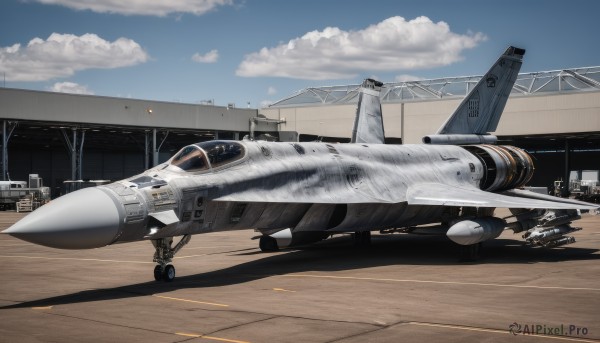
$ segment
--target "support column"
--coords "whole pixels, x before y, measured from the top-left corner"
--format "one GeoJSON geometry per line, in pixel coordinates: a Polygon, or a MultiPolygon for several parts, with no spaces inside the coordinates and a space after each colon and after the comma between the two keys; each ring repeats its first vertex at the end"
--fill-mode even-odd
{"type": "Polygon", "coordinates": [[[159,153],[162,146],[166,140],[170,132],[166,131],[164,136],[162,140],[158,146],[157,145],[157,129],[153,129],[153,143],[152,141],[153,147],[153,167],[158,165],[159,163],[159,153]]]}
{"type": "Polygon", "coordinates": [[[7,146],[8,142],[7,135],[7,122],[5,119],[3,122],[3,130],[2,135],[3,139],[2,144],[2,179],[3,181],[7,181],[7,164],[8,160],[7,151],[7,146]]]}
{"type": "Polygon", "coordinates": [[[404,103],[401,103],[401,140],[402,144],[406,144],[405,133],[405,118],[404,107],[404,103]]]}
{"type": "Polygon", "coordinates": [[[569,194],[570,172],[570,149],[569,140],[565,138],[565,153],[564,178],[562,191],[561,193],[562,197],[567,197],[569,194]]]}
{"type": "Polygon", "coordinates": [[[2,180],[5,181],[10,180],[8,172],[8,151],[7,149],[9,140],[17,124],[16,122],[10,122],[4,119],[2,129],[2,154],[1,158],[2,168],[2,180]]]}
{"type": "Polygon", "coordinates": [[[83,179],[82,174],[83,164],[82,166],[83,153],[83,149],[85,138],[85,130],[81,131],[81,140],[77,154],[78,156],[77,177],[78,181],[83,179]]]}
{"type": "Polygon", "coordinates": [[[144,170],[150,169],[149,168],[149,144],[149,132],[147,129],[144,133],[145,138],[144,153],[144,170]]]}
{"type": "Polygon", "coordinates": [[[77,180],[77,133],[76,129],[72,129],[73,136],[73,140],[69,147],[70,147],[71,153],[71,180],[77,180]]]}
{"type": "Polygon", "coordinates": [[[85,137],[85,131],[81,131],[81,136],[79,145],[77,144],[78,138],[78,133],[76,128],[72,128],[72,140],[69,138],[65,129],[61,129],[64,138],[66,143],[68,152],[70,153],[71,163],[71,180],[82,180],[82,162],[83,148],[85,137]]]}
{"type": "Polygon", "coordinates": [[[153,132],[152,146],[153,156],[153,167],[158,165],[158,160],[157,141],[157,129],[155,128],[154,127],[153,132]]]}

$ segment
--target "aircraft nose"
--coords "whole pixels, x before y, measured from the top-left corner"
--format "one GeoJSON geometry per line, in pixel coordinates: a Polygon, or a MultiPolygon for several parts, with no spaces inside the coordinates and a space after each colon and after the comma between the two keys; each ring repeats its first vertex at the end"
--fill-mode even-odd
{"type": "Polygon", "coordinates": [[[122,221],[118,205],[109,194],[97,188],[85,188],[60,197],[41,207],[19,221],[3,232],[23,240],[33,243],[55,248],[68,249],[85,249],[105,246],[113,242],[119,231],[119,226],[122,221]]]}

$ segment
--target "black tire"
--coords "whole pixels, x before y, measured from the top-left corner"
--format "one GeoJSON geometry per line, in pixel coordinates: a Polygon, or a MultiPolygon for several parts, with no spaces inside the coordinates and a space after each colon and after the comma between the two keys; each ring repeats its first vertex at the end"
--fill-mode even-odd
{"type": "Polygon", "coordinates": [[[362,241],[364,247],[369,247],[371,244],[371,231],[365,231],[361,234],[363,234],[362,241]]]}
{"type": "Polygon", "coordinates": [[[365,248],[370,246],[371,242],[371,232],[369,231],[359,231],[354,233],[354,246],[358,248],[365,248]]]}
{"type": "Polygon", "coordinates": [[[478,261],[481,257],[482,243],[475,243],[477,244],[473,244],[464,246],[460,246],[460,261],[463,262],[473,262],[478,261]]]}
{"type": "Polygon", "coordinates": [[[161,281],[162,279],[162,275],[163,271],[162,266],[158,265],[156,265],[154,269],[154,277],[156,281],[161,281]]]}
{"type": "Polygon", "coordinates": [[[274,252],[279,250],[276,239],[267,235],[264,235],[260,237],[259,242],[259,247],[261,251],[266,252],[274,252]]]}
{"type": "Polygon", "coordinates": [[[174,266],[169,264],[170,265],[165,266],[164,271],[163,269],[162,277],[164,281],[169,282],[173,281],[175,277],[175,268],[174,266]]]}

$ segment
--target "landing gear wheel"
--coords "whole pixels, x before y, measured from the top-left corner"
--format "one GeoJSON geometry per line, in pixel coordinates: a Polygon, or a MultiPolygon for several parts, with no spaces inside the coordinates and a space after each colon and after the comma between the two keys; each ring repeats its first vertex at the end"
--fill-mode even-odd
{"type": "Polygon", "coordinates": [[[369,231],[359,231],[354,233],[354,243],[355,247],[363,248],[368,247],[370,246],[371,242],[371,232],[369,231]]]}
{"type": "Polygon", "coordinates": [[[267,235],[264,235],[260,237],[259,242],[259,247],[261,251],[266,252],[274,252],[279,250],[276,239],[272,237],[267,235]]]}
{"type": "Polygon", "coordinates": [[[152,243],[155,248],[155,252],[153,260],[157,264],[154,269],[154,277],[156,281],[163,280],[170,283],[175,277],[175,269],[173,265],[171,265],[174,255],[184,246],[190,241],[191,237],[190,235],[184,235],[175,247],[171,248],[173,241],[173,237],[169,237],[153,240],[152,243]]]}
{"type": "Polygon", "coordinates": [[[163,270],[162,266],[158,265],[156,265],[154,269],[154,277],[156,281],[158,281],[162,280],[162,276],[163,270]]]}
{"type": "Polygon", "coordinates": [[[479,260],[481,256],[482,244],[483,243],[477,243],[475,244],[460,246],[460,261],[463,262],[473,262],[479,260]]]}
{"type": "Polygon", "coordinates": [[[175,277],[175,267],[172,265],[166,265],[162,273],[162,277],[164,281],[169,282],[173,281],[175,277]]]}

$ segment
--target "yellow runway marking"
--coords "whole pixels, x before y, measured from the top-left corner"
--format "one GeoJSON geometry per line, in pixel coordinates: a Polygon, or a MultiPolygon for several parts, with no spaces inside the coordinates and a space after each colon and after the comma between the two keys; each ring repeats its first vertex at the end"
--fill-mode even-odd
{"type": "Polygon", "coordinates": [[[300,274],[291,274],[287,275],[279,275],[277,276],[290,277],[324,278],[333,279],[362,280],[367,281],[380,281],[395,282],[418,283],[445,284],[459,285],[480,286],[500,287],[519,288],[546,289],[589,291],[600,291],[600,288],[567,287],[549,286],[518,285],[501,284],[483,283],[448,281],[417,280],[411,279],[398,279],[376,278],[361,277],[339,276],[322,275],[300,274]]]}
{"type": "Polygon", "coordinates": [[[204,339],[220,341],[234,343],[249,343],[251,342],[236,340],[228,339],[217,337],[201,335],[197,334],[183,333],[176,333],[174,334],[187,337],[200,338],[204,338],[204,339]]]}
{"type": "Polygon", "coordinates": [[[129,263],[148,264],[152,264],[155,262],[141,261],[134,261],[112,260],[100,259],[82,258],[78,258],[56,257],[52,257],[30,256],[8,255],[0,255],[0,258],[13,258],[34,259],[57,260],[63,260],[86,261],[100,262],[123,263],[129,263]]]}
{"type": "Polygon", "coordinates": [[[282,288],[273,288],[273,291],[288,292],[296,292],[296,291],[284,289],[282,288]]]}
{"type": "Polygon", "coordinates": [[[197,257],[205,256],[208,254],[200,254],[198,255],[193,255],[185,256],[175,257],[172,259],[183,259],[197,257]]]}
{"type": "Polygon", "coordinates": [[[155,295],[151,295],[154,297],[171,300],[186,302],[193,303],[208,305],[223,307],[229,307],[229,305],[216,303],[205,302],[192,300],[186,299],[176,298],[172,297],[162,296],[154,294],[155,295]]]}
{"type": "MultiPolygon", "coordinates": [[[[459,330],[473,331],[494,333],[507,334],[512,334],[507,330],[488,329],[460,326],[443,324],[439,324],[416,322],[409,322],[408,325],[412,325],[434,327],[445,328],[459,330]]],[[[597,343],[598,341],[594,340],[590,340],[574,337],[558,336],[546,335],[542,334],[528,335],[524,335],[520,334],[517,336],[534,337],[538,337],[550,339],[564,340],[567,341],[584,342],[597,343]]]]}
{"type": "Polygon", "coordinates": [[[46,306],[44,307],[33,307],[30,309],[37,310],[48,310],[52,309],[52,306],[46,306]]]}

